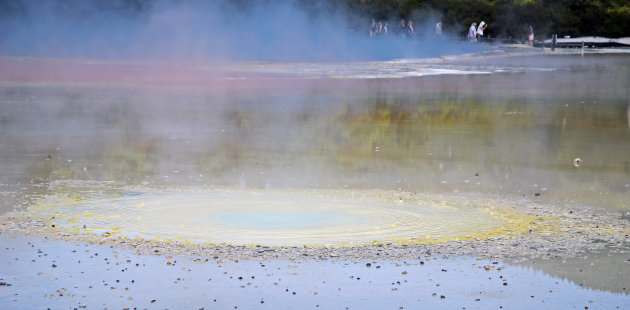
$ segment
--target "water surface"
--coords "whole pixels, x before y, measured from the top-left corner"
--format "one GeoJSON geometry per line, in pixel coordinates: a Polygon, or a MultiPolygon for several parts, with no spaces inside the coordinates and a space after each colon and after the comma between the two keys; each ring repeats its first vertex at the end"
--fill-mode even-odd
{"type": "Polygon", "coordinates": [[[459,238],[475,238],[501,235],[507,232],[525,232],[533,218],[507,209],[494,206],[462,202],[456,204],[443,201],[434,201],[418,197],[387,194],[356,193],[347,191],[250,191],[219,189],[203,190],[187,189],[175,191],[154,191],[144,190],[115,194],[90,191],[71,191],[48,196],[29,208],[29,213],[36,217],[48,220],[46,225],[59,230],[80,234],[94,234],[105,237],[141,238],[147,240],[169,240],[181,242],[242,245],[288,246],[327,246],[360,245],[385,242],[435,242],[459,238]]]}
{"type": "MultiPolygon", "coordinates": [[[[358,63],[263,63],[168,65],[21,59],[1,59],[0,84],[0,212],[29,209],[59,231],[151,239],[244,244],[353,244],[377,241],[438,240],[489,236],[526,229],[527,216],[490,204],[436,204],[434,200],[396,200],[392,193],[455,196],[497,197],[508,204],[535,202],[570,208],[586,206],[621,212],[621,218],[628,218],[630,188],[630,58],[627,54],[506,57],[494,52],[468,57],[358,63]]],[[[457,272],[431,271],[408,288],[400,287],[406,305],[422,304],[482,307],[504,305],[550,306],[627,306],[627,251],[621,246],[598,253],[584,253],[584,257],[522,262],[526,269],[514,268],[507,287],[491,279],[485,282],[485,270],[444,280],[446,300],[429,295],[442,292],[423,279],[457,272]],[[490,288],[484,295],[457,286],[474,279],[490,288]],[[427,294],[414,299],[419,288],[427,294]]],[[[350,284],[345,273],[343,278],[313,277],[318,280],[342,283],[356,296],[366,296],[365,285],[350,284]]],[[[271,280],[248,304],[259,304],[259,294],[286,306],[293,303],[275,295],[271,280]]],[[[379,291],[387,299],[399,277],[378,275],[379,291]]],[[[9,279],[15,283],[41,283],[25,270],[9,279]]],[[[312,266],[307,264],[292,280],[304,284],[312,266]]],[[[342,273],[344,266],[329,266],[313,265],[313,274],[332,268],[342,273]]],[[[110,294],[100,290],[87,304],[100,303],[110,294]]],[[[319,289],[321,296],[337,296],[334,290],[319,289]]],[[[225,306],[235,305],[234,290],[225,306]]],[[[349,305],[373,305],[356,299],[349,305]]]]}
{"type": "MultiPolygon", "coordinates": [[[[75,71],[87,70],[80,81],[64,75],[50,82],[51,74],[71,65],[46,62],[52,67],[26,81],[15,76],[0,84],[0,155],[3,171],[0,182],[9,187],[7,193],[57,180],[111,181],[126,185],[223,186],[245,189],[326,188],[399,190],[413,192],[478,192],[548,200],[567,205],[582,205],[627,210],[630,199],[630,107],[630,56],[614,55],[504,57],[500,56],[461,57],[456,60],[429,60],[331,64],[325,63],[245,63],[222,67],[219,73],[210,64],[162,71],[160,66],[124,64],[79,64],[75,71]],[[404,72],[436,73],[442,74],[401,78],[404,72]],[[581,167],[573,167],[574,158],[581,158],[581,167]]],[[[6,201],[1,209],[12,209],[16,204],[6,201]]]]}

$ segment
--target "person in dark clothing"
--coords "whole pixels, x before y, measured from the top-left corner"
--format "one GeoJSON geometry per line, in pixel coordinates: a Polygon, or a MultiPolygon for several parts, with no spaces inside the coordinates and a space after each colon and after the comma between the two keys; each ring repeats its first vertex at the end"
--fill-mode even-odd
{"type": "Polygon", "coordinates": [[[369,29],[369,35],[372,37],[377,35],[378,31],[378,26],[375,20],[376,19],[372,19],[369,29]]]}
{"type": "Polygon", "coordinates": [[[413,22],[412,21],[408,21],[406,29],[407,31],[407,36],[411,38],[412,37],[415,35],[415,31],[413,26],[413,22]]]}
{"type": "Polygon", "coordinates": [[[401,19],[401,21],[399,25],[398,34],[399,36],[404,37],[407,35],[407,25],[405,20],[403,19],[401,19]]]}

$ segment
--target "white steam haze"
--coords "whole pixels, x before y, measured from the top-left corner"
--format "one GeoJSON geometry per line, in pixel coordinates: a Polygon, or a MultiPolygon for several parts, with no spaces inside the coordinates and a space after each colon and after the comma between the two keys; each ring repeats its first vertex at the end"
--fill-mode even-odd
{"type": "Polygon", "coordinates": [[[80,0],[0,0],[0,54],[16,56],[78,58],[132,59],[147,60],[195,60],[315,61],[383,59],[429,57],[472,51],[480,48],[445,35],[436,39],[433,26],[439,18],[436,14],[420,14],[425,20],[414,20],[416,35],[413,39],[398,38],[393,31],[400,20],[389,20],[390,36],[375,39],[368,36],[369,18],[360,17],[332,1],[272,1],[214,1],[174,0],[170,1],[80,0]]]}

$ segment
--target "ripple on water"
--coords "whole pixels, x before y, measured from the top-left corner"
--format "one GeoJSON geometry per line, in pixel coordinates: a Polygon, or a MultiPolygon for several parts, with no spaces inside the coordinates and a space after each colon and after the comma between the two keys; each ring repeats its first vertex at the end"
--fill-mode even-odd
{"type": "Polygon", "coordinates": [[[77,233],[90,233],[107,236],[113,235],[130,238],[173,240],[197,243],[226,243],[238,245],[256,244],[269,245],[338,245],[393,241],[400,242],[432,242],[457,238],[498,235],[509,231],[522,230],[526,225],[528,217],[503,208],[467,203],[448,203],[407,195],[342,191],[254,191],[219,189],[206,190],[137,190],[106,194],[93,191],[51,194],[30,209],[35,214],[47,217],[56,228],[77,233]]]}

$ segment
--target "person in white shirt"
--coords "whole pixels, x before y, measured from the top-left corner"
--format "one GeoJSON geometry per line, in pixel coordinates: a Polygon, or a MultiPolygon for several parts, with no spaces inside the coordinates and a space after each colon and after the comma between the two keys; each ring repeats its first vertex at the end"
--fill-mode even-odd
{"type": "Polygon", "coordinates": [[[487,25],[484,21],[481,21],[478,28],[477,29],[477,38],[482,39],[484,35],[484,30],[486,29],[487,25]]]}
{"type": "Polygon", "coordinates": [[[476,37],[477,31],[476,24],[477,26],[476,22],[473,22],[470,27],[468,32],[467,39],[472,42],[476,41],[476,37]]]}
{"type": "Polygon", "coordinates": [[[441,35],[442,33],[442,26],[441,22],[437,22],[435,26],[435,34],[437,35],[441,35]]]}

